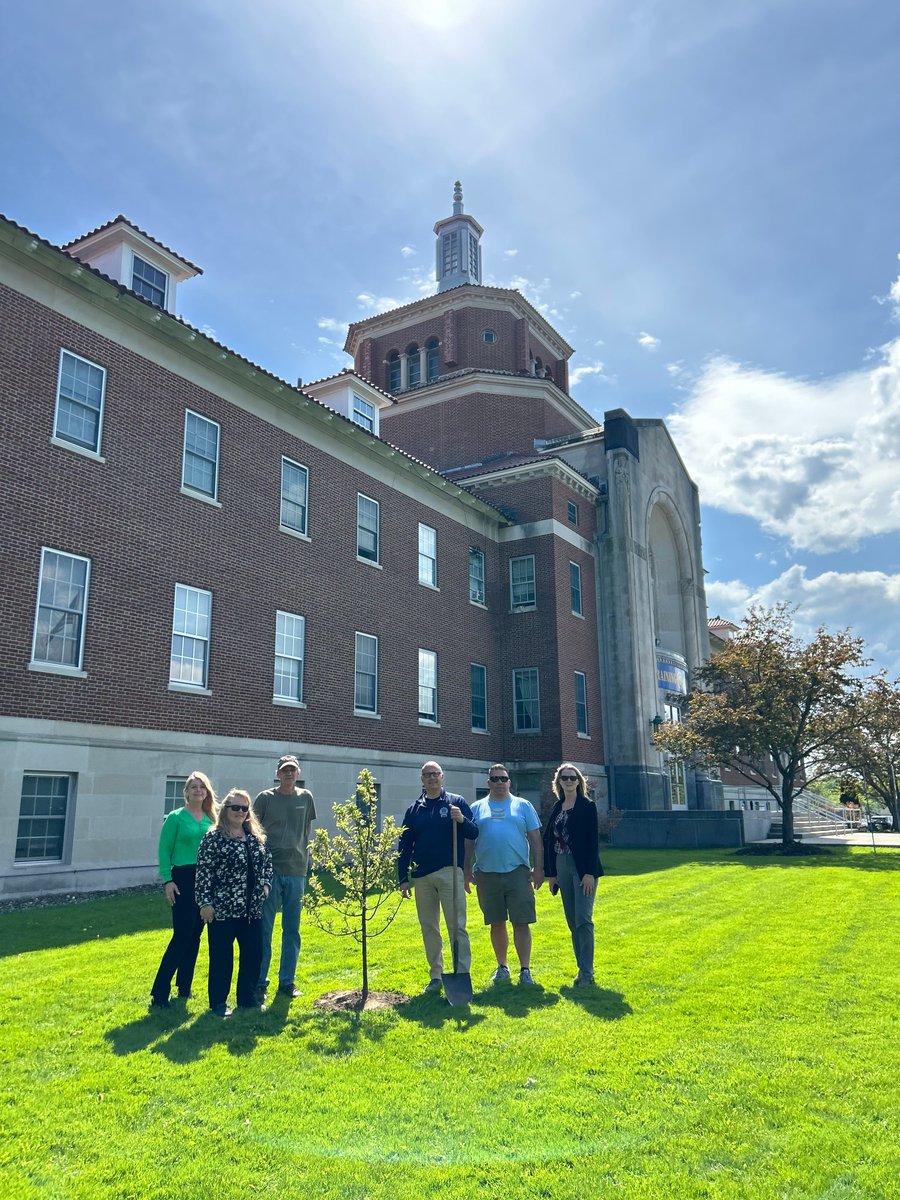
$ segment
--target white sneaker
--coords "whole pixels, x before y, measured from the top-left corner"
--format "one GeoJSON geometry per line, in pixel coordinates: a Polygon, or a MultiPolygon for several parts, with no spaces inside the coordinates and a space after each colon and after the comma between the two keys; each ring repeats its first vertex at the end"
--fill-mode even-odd
{"type": "Polygon", "coordinates": [[[491,977],[491,983],[494,984],[509,982],[511,977],[508,966],[499,964],[491,977]]]}
{"type": "Polygon", "coordinates": [[[535,983],[530,968],[521,968],[519,975],[519,985],[533,986],[535,983]]]}

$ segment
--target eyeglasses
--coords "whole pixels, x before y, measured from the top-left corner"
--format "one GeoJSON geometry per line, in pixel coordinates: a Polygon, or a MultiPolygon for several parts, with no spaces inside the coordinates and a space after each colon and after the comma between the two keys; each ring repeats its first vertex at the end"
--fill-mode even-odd
{"type": "Polygon", "coordinates": [[[425,771],[421,773],[423,777],[440,777],[443,773],[440,771],[425,771]]]}
{"type": "Polygon", "coordinates": [[[578,782],[578,777],[574,775],[562,775],[558,777],[561,782],[578,782]]]}
{"type": "Polygon", "coordinates": [[[508,775],[501,776],[495,775],[489,775],[489,781],[493,783],[500,782],[508,782],[510,778],[508,775]]]}
{"type": "Polygon", "coordinates": [[[230,805],[225,806],[233,811],[243,813],[245,814],[249,812],[249,806],[245,805],[240,805],[230,804],[230,805]]]}

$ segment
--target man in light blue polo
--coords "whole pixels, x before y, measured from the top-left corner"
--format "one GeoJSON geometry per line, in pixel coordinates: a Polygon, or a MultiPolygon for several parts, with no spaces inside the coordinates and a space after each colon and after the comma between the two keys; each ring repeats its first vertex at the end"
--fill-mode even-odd
{"type": "Polygon", "coordinates": [[[477,842],[466,841],[465,881],[468,892],[473,878],[485,924],[490,925],[490,937],[498,964],[491,981],[499,984],[510,980],[508,961],[509,937],[507,921],[512,924],[514,944],[520,966],[519,983],[526,986],[534,983],[530,967],[532,943],[531,925],[536,921],[534,893],[544,882],[542,839],[538,814],[529,801],[510,794],[510,776],[505,766],[496,763],[488,771],[489,795],[472,805],[472,815],[480,830],[477,842]]]}

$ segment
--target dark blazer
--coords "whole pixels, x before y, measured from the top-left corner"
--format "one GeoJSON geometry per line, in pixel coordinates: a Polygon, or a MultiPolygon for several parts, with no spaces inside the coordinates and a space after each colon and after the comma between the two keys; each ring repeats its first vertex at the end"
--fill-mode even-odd
{"type": "MultiPolygon", "coordinates": [[[[576,870],[580,878],[586,875],[601,877],[604,873],[599,856],[599,845],[597,810],[593,802],[578,794],[573,807],[568,816],[568,826],[576,870]]],[[[556,877],[556,855],[553,823],[563,804],[563,800],[558,800],[548,819],[543,832],[544,858],[544,874],[549,877],[556,877]]]]}

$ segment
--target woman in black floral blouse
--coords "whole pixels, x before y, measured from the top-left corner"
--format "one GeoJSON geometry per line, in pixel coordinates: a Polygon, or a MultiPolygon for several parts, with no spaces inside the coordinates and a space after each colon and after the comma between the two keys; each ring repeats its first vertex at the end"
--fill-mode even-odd
{"type": "Polygon", "coordinates": [[[195,894],[201,918],[209,928],[209,1003],[211,1012],[220,1017],[227,1017],[231,1011],[227,1004],[232,979],[234,942],[238,942],[240,957],[237,985],[237,1003],[239,1007],[260,1007],[255,992],[262,956],[261,913],[271,884],[273,872],[272,860],[263,831],[252,811],[250,796],[246,791],[232,789],[223,800],[216,824],[203,838],[198,852],[195,894]]]}

